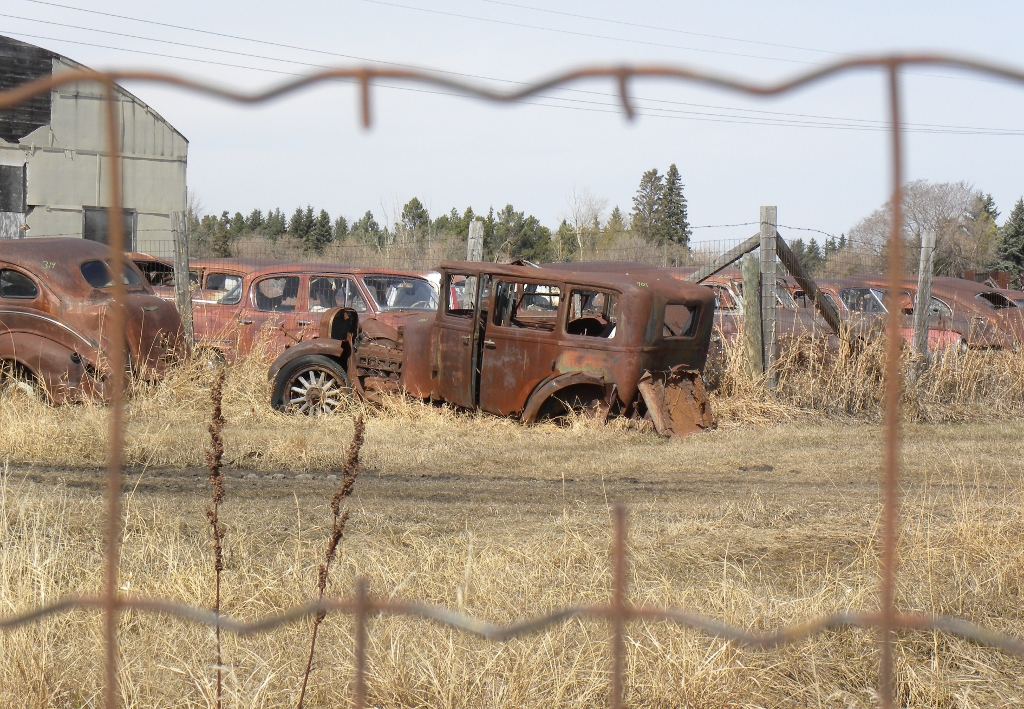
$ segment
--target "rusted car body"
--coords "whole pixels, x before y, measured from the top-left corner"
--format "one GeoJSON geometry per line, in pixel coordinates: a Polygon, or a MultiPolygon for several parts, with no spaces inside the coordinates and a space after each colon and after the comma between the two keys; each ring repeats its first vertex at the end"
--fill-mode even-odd
{"type": "Polygon", "coordinates": [[[33,392],[37,386],[55,403],[106,398],[109,369],[107,354],[112,347],[128,345],[129,365],[136,376],[157,377],[170,360],[185,353],[181,322],[173,306],[157,297],[141,272],[129,261],[122,276],[126,292],[126,343],[112,342],[109,322],[114,305],[112,289],[114,251],[103,244],[75,238],[36,238],[0,242],[0,363],[6,373],[6,385],[33,392]]]}
{"type": "MultiPolygon", "coordinates": [[[[1011,298],[1001,291],[973,281],[947,277],[937,277],[933,279],[929,311],[929,349],[946,347],[1000,349],[1017,347],[1024,337],[1024,310],[1011,298]]],[[[848,313],[853,304],[860,304],[859,314],[853,318],[864,322],[879,321],[871,327],[878,329],[885,327],[880,321],[887,302],[887,279],[883,276],[854,276],[832,282],[822,289],[848,313]]],[[[912,319],[916,301],[917,281],[916,277],[906,277],[899,295],[901,311],[904,319],[901,333],[906,341],[912,341],[913,326],[912,319]]]]}
{"type": "Polygon", "coordinates": [[[564,415],[569,409],[583,409],[601,415],[649,415],[661,433],[680,435],[712,426],[711,411],[699,376],[707,358],[714,318],[714,293],[708,288],[679,281],[666,271],[636,264],[605,266],[558,265],[542,267],[445,261],[441,266],[440,297],[436,312],[404,313],[390,323],[362,321],[360,314],[340,308],[325,315],[319,337],[293,346],[273,363],[270,374],[275,384],[272,404],[281,409],[307,412],[338,407],[349,391],[369,399],[382,391],[528,421],[564,415]]]}
{"type": "Polygon", "coordinates": [[[388,324],[398,322],[405,313],[433,313],[437,305],[436,292],[425,279],[402,271],[313,263],[302,264],[238,259],[197,259],[190,262],[190,277],[196,286],[192,296],[194,330],[197,347],[217,350],[227,357],[246,355],[258,341],[275,356],[289,347],[318,335],[324,313],[339,307],[352,309],[363,321],[378,320],[388,324]]]}

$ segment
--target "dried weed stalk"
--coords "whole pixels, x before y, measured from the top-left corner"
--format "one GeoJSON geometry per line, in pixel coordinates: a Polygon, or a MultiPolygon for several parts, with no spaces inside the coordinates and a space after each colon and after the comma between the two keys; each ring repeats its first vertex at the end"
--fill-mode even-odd
{"type": "MultiPolygon", "coordinates": [[[[209,471],[209,478],[212,488],[212,505],[206,508],[206,515],[211,527],[213,543],[215,578],[215,587],[214,612],[219,614],[221,597],[221,576],[223,568],[223,542],[225,530],[219,519],[219,509],[224,497],[222,462],[224,449],[222,433],[225,423],[222,413],[223,385],[225,381],[226,371],[225,367],[219,367],[210,395],[213,406],[211,420],[208,429],[211,440],[211,447],[206,454],[206,460],[209,471]]],[[[215,630],[216,656],[216,708],[220,709],[222,704],[222,664],[221,633],[219,625],[215,630]]]]}
{"type": "MultiPolygon", "coordinates": [[[[335,557],[338,544],[342,538],[345,525],[349,517],[349,510],[341,511],[341,503],[351,495],[356,479],[359,474],[359,456],[362,445],[365,425],[361,414],[355,419],[353,437],[342,470],[342,481],[340,487],[331,498],[330,505],[333,517],[332,527],[328,539],[324,559],[318,569],[317,591],[319,600],[323,600],[330,567],[335,557]]],[[[303,709],[308,680],[314,656],[318,630],[326,615],[326,611],[319,611],[314,618],[309,654],[302,682],[298,703],[298,709],[303,709]]]]}

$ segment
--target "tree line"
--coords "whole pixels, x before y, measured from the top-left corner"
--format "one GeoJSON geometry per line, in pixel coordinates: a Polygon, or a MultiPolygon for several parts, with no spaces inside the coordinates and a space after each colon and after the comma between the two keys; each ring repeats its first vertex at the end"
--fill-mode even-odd
{"type": "Polygon", "coordinates": [[[492,206],[483,214],[470,207],[433,216],[417,196],[408,201],[390,224],[380,222],[371,209],[352,221],[343,216],[332,217],[327,210],[298,206],[289,218],[279,207],[265,211],[254,209],[246,215],[224,211],[219,215],[203,214],[200,206],[189,205],[188,228],[192,244],[213,257],[231,257],[234,244],[245,237],[273,241],[287,239],[308,252],[319,254],[333,244],[360,244],[384,251],[397,244],[425,246],[441,240],[466,240],[471,222],[479,221],[483,224],[484,258],[490,260],[568,261],[585,258],[598,248],[610,249],[634,237],[654,245],[672,244],[686,246],[691,235],[681,175],[674,163],[663,176],[656,168],[644,172],[633,200],[633,208],[627,217],[617,205],[605,216],[606,201],[594,198],[587,190],[574,190],[561,223],[555,230],[543,225],[538,218],[509,204],[496,211],[492,206]]]}

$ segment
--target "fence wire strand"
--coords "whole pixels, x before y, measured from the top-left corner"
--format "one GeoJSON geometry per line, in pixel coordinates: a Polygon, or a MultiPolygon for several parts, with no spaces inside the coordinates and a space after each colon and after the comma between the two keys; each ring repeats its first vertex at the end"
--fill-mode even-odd
{"type": "MultiPolygon", "coordinates": [[[[110,401],[104,589],[100,596],[68,597],[23,613],[0,617],[0,629],[8,630],[45,617],[78,609],[100,609],[104,618],[104,698],[107,709],[119,706],[117,618],[125,610],[171,615],[239,634],[259,633],[325,611],[353,616],[356,624],[353,705],[365,707],[368,621],[372,614],[406,615],[428,619],[490,640],[505,641],[583,616],[608,620],[612,631],[609,705],[619,709],[626,695],[625,636],[628,621],[670,622],[749,647],[769,649],[836,628],[874,628],[880,635],[878,691],[882,708],[891,709],[894,701],[893,643],[895,630],[940,631],[1024,657],[1024,641],[955,617],[897,613],[895,602],[897,539],[899,520],[899,439],[900,341],[898,310],[891,308],[887,326],[885,439],[882,478],[883,530],[880,557],[879,613],[841,611],[763,635],[680,609],[629,605],[625,510],[618,506],[613,513],[612,598],[610,605],[566,607],[544,616],[500,626],[449,609],[415,602],[379,601],[370,596],[365,580],[357,581],[354,599],[317,600],[251,623],[171,600],[120,595],[118,584],[121,530],[124,370],[127,355],[122,310],[125,303],[124,285],[114,277],[114,337],[121,345],[109,353],[114,375],[110,401]]],[[[637,78],[669,79],[756,96],[778,96],[854,70],[881,69],[886,79],[889,113],[892,223],[888,246],[888,275],[890,292],[899,290],[901,278],[902,143],[900,69],[906,66],[940,66],[1024,84],[1024,70],[941,54],[894,55],[856,57],[827,65],[774,84],[748,82],[705,71],[669,66],[596,66],[565,72],[508,93],[428,71],[371,66],[333,69],[290,80],[268,90],[246,93],[166,72],[74,70],[34,80],[0,93],[0,109],[6,109],[63,85],[86,81],[100,83],[105,89],[108,153],[114,156],[108,178],[112,218],[108,220],[108,243],[118,252],[116,269],[124,263],[118,119],[115,108],[117,81],[134,81],[164,84],[239,103],[260,104],[320,83],[341,79],[355,80],[359,85],[360,117],[365,128],[372,126],[371,85],[374,80],[391,80],[443,87],[469,97],[508,104],[553,88],[592,79],[613,79],[626,118],[635,118],[628,85],[637,78]]]]}

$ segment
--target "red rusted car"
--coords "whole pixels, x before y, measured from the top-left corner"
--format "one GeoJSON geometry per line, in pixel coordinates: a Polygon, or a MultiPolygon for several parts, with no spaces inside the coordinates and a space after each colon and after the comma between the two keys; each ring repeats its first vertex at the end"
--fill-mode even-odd
{"type": "Polygon", "coordinates": [[[434,312],[405,312],[389,323],[365,321],[353,309],[338,308],[325,313],[319,337],[293,346],[272,364],[273,406],[305,413],[335,410],[353,393],[367,399],[386,391],[532,422],[540,418],[564,416],[569,409],[582,409],[601,415],[649,415],[660,432],[678,436],[713,425],[700,374],[707,357],[714,319],[714,294],[710,289],[677,280],[666,271],[636,264],[597,266],[554,265],[542,268],[472,262],[443,262],[441,269],[441,298],[434,312]]]}
{"type": "Polygon", "coordinates": [[[190,273],[196,287],[193,294],[193,322],[197,347],[214,349],[229,357],[248,353],[261,338],[273,355],[319,334],[323,314],[339,307],[348,308],[359,314],[361,320],[380,320],[386,323],[396,322],[405,313],[433,312],[437,306],[437,293],[426,279],[400,271],[315,263],[299,264],[239,259],[197,259],[190,262],[190,273]]]}
{"type": "Polygon", "coordinates": [[[171,359],[183,354],[184,345],[180,320],[173,306],[157,297],[141,272],[129,260],[121,276],[126,290],[126,343],[112,343],[109,320],[114,303],[112,298],[114,250],[100,243],[74,238],[34,238],[0,241],[0,361],[6,389],[33,394],[41,392],[54,403],[106,398],[109,369],[107,355],[111,347],[127,345],[130,367],[135,375],[148,378],[159,374],[171,359]]]}

